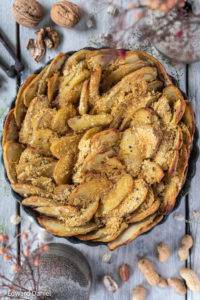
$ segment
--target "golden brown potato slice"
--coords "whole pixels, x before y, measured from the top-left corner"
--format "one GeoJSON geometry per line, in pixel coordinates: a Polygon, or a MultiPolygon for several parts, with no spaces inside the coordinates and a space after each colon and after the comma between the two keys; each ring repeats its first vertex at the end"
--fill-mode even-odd
{"type": "Polygon", "coordinates": [[[115,239],[123,230],[127,228],[127,224],[123,223],[121,218],[113,217],[106,220],[106,224],[105,227],[98,229],[96,232],[84,235],[78,236],[77,237],[81,240],[89,241],[89,240],[105,242],[109,242],[115,239]]]}
{"type": "Polygon", "coordinates": [[[16,183],[11,185],[13,190],[17,193],[24,197],[34,196],[35,195],[43,197],[50,197],[51,199],[51,194],[48,193],[44,190],[38,187],[28,184],[27,184],[16,183]]]}
{"type": "Polygon", "coordinates": [[[116,239],[108,244],[108,246],[110,250],[114,250],[119,247],[123,245],[127,245],[128,244],[138,237],[140,235],[145,232],[146,232],[152,228],[162,220],[163,216],[157,216],[156,214],[154,215],[149,217],[145,220],[141,222],[134,224],[130,226],[116,239]]]}
{"type": "Polygon", "coordinates": [[[137,70],[141,69],[141,68],[149,65],[149,63],[141,60],[137,60],[136,62],[122,65],[120,66],[115,70],[110,73],[108,77],[107,77],[103,80],[102,85],[103,90],[107,90],[112,86],[121,80],[127,75],[137,70]]]}
{"type": "Polygon", "coordinates": [[[133,186],[133,180],[131,176],[127,174],[125,174],[118,180],[112,189],[108,194],[103,197],[100,207],[100,214],[104,215],[108,213],[118,206],[124,199],[132,190],[133,186]]]}
{"type": "Polygon", "coordinates": [[[63,53],[59,53],[52,61],[47,67],[41,78],[39,82],[38,89],[38,94],[41,95],[45,95],[47,91],[47,83],[48,79],[52,77],[53,75],[54,74],[60,71],[67,57],[66,58],[66,54],[63,53]]]}
{"type": "Polygon", "coordinates": [[[160,127],[160,122],[158,117],[154,111],[153,109],[149,108],[140,108],[134,113],[131,119],[131,123],[130,126],[132,127],[144,125],[153,125],[157,127],[160,127]]]}
{"type": "Polygon", "coordinates": [[[188,146],[189,150],[191,148],[192,142],[192,137],[188,128],[182,121],[180,124],[180,126],[182,131],[183,137],[183,143],[188,146]]]}
{"type": "Polygon", "coordinates": [[[15,102],[14,114],[17,126],[20,128],[26,113],[27,109],[25,105],[24,104],[24,92],[25,90],[36,76],[36,74],[33,74],[28,77],[20,88],[18,92],[17,98],[15,102]]]}
{"type": "Polygon", "coordinates": [[[162,95],[158,101],[154,102],[152,106],[155,111],[162,120],[164,124],[169,124],[171,122],[172,116],[172,112],[168,99],[167,100],[166,96],[162,95]]]}
{"type": "Polygon", "coordinates": [[[59,101],[60,107],[64,107],[68,105],[68,103],[75,103],[79,99],[81,92],[83,84],[90,76],[90,72],[86,69],[81,66],[82,70],[79,70],[81,71],[75,73],[74,77],[70,80],[66,86],[62,87],[60,87],[59,92],[59,101]]]}
{"type": "Polygon", "coordinates": [[[168,172],[170,176],[173,176],[175,173],[177,168],[179,157],[179,152],[180,151],[176,150],[175,151],[174,150],[170,160],[168,172]]]}
{"type": "Polygon", "coordinates": [[[28,109],[23,123],[19,134],[19,141],[24,144],[29,144],[32,138],[33,130],[38,129],[38,124],[40,124],[40,120],[46,110],[47,108],[48,110],[49,104],[48,99],[45,97],[37,96],[39,97],[34,98],[31,103],[28,109]]]}
{"type": "Polygon", "coordinates": [[[43,227],[49,232],[57,236],[65,237],[69,236],[73,236],[81,234],[86,234],[97,229],[97,225],[96,224],[91,222],[83,226],[77,227],[79,226],[74,227],[70,227],[64,222],[60,221],[56,219],[44,217],[39,217],[38,220],[39,224],[43,227]]]}
{"type": "Polygon", "coordinates": [[[123,201],[117,207],[111,211],[109,215],[114,216],[125,217],[129,214],[136,210],[145,200],[147,196],[148,191],[148,187],[144,180],[140,179],[137,179],[133,181],[133,187],[131,193],[129,193],[127,197],[125,197],[123,201]]]}
{"type": "Polygon", "coordinates": [[[99,90],[102,73],[102,69],[101,66],[97,66],[92,73],[91,76],[89,84],[89,99],[91,104],[94,104],[97,97],[98,98],[99,96],[99,90]]]}
{"type": "Polygon", "coordinates": [[[188,158],[189,154],[185,145],[182,145],[182,147],[179,154],[179,159],[175,175],[173,176],[166,176],[165,181],[165,186],[164,190],[161,195],[162,199],[161,209],[162,213],[166,213],[170,212],[173,208],[176,202],[176,199],[185,181],[185,179],[187,171],[187,166],[188,158]]]}
{"type": "Polygon", "coordinates": [[[159,164],[155,163],[154,161],[148,160],[144,160],[142,164],[140,176],[149,184],[153,184],[158,183],[161,181],[164,176],[164,173],[162,169],[159,164]]]}
{"type": "Polygon", "coordinates": [[[69,154],[71,154],[76,155],[78,151],[78,144],[80,140],[81,136],[80,134],[69,134],[67,135],[62,137],[56,140],[52,143],[50,148],[51,152],[56,158],[61,159],[64,155],[69,154]]]}
{"type": "Polygon", "coordinates": [[[31,139],[29,143],[32,147],[36,148],[39,152],[39,153],[49,156],[47,155],[51,155],[50,146],[51,148],[52,143],[58,140],[58,137],[56,133],[49,129],[40,129],[34,131],[31,139]]]}
{"type": "Polygon", "coordinates": [[[132,87],[132,86],[136,85],[137,82],[144,80],[148,82],[154,81],[157,77],[157,72],[156,68],[150,67],[145,67],[131,73],[126,76],[118,83],[107,93],[97,101],[96,100],[95,107],[95,111],[100,112],[108,113],[116,102],[120,93],[121,93],[122,89],[124,93],[129,92],[131,91],[132,87]]]}
{"type": "Polygon", "coordinates": [[[135,211],[128,221],[130,223],[136,223],[144,220],[149,216],[153,215],[156,211],[157,212],[160,206],[160,202],[159,200],[155,200],[152,204],[151,207],[147,208],[148,209],[146,213],[145,213],[141,210],[140,212],[138,209],[138,212],[135,211]]]}
{"type": "Polygon", "coordinates": [[[151,125],[146,125],[139,126],[132,128],[128,129],[123,132],[122,138],[120,144],[120,149],[119,153],[120,157],[125,164],[127,169],[133,177],[139,174],[143,159],[151,158],[154,155],[158,148],[161,140],[161,131],[151,125]]]}
{"type": "Polygon", "coordinates": [[[75,173],[74,172],[73,179],[74,183],[79,183],[83,181],[82,172],[82,166],[85,159],[89,153],[90,152],[91,140],[92,136],[101,130],[101,128],[99,127],[95,127],[86,131],[84,135],[82,137],[79,143],[78,148],[79,149],[78,158],[74,169],[75,173]]]}
{"type": "Polygon", "coordinates": [[[82,115],[86,114],[88,113],[89,105],[89,80],[86,80],[83,84],[80,98],[79,107],[78,106],[79,114],[82,115]]]}
{"type": "Polygon", "coordinates": [[[120,136],[119,131],[116,129],[108,129],[95,134],[92,138],[91,143],[91,151],[95,153],[102,153],[111,150],[112,147],[118,145],[120,136]]]}
{"type": "Polygon", "coordinates": [[[56,205],[52,202],[55,200],[51,199],[37,196],[30,196],[32,197],[25,198],[22,202],[22,203],[24,206],[37,207],[42,207],[52,206],[56,205]]]}
{"type": "Polygon", "coordinates": [[[76,117],[69,119],[68,124],[75,132],[81,132],[89,129],[94,127],[101,126],[106,126],[110,124],[112,120],[112,116],[108,114],[101,114],[97,115],[84,115],[80,117],[76,117]]]}
{"type": "Polygon", "coordinates": [[[60,200],[64,203],[65,203],[69,196],[71,192],[74,187],[73,185],[59,185],[55,187],[54,191],[53,198],[60,200]]]}
{"type": "Polygon", "coordinates": [[[93,179],[87,182],[81,184],[76,187],[71,193],[68,199],[69,204],[83,208],[87,208],[90,203],[92,203],[97,200],[100,200],[103,196],[110,188],[111,184],[108,180],[101,178],[97,179],[93,179]]]}
{"type": "Polygon", "coordinates": [[[176,124],[180,123],[179,122],[182,118],[185,111],[186,103],[181,92],[176,86],[172,85],[168,85],[163,91],[163,97],[166,97],[169,102],[169,104],[171,108],[172,113],[172,117],[171,122],[176,125],[176,124]]]}
{"type": "Polygon", "coordinates": [[[3,128],[3,135],[2,142],[3,146],[6,142],[14,142],[18,140],[18,138],[19,134],[17,125],[15,120],[14,113],[14,109],[10,110],[6,118],[3,128]]]}
{"type": "Polygon", "coordinates": [[[163,136],[163,138],[158,150],[154,158],[156,163],[160,165],[163,170],[168,170],[170,165],[170,168],[174,169],[175,164],[174,164],[176,160],[177,154],[176,150],[179,150],[182,144],[183,136],[182,131],[180,127],[174,127],[176,128],[171,128],[164,131],[163,136]]]}
{"type": "Polygon", "coordinates": [[[24,105],[27,107],[29,107],[30,104],[33,99],[38,95],[38,91],[39,83],[41,79],[45,73],[48,67],[45,67],[40,73],[36,75],[36,76],[24,90],[23,95],[24,100],[24,105]]]}
{"type": "Polygon", "coordinates": [[[57,163],[54,169],[54,173],[53,176],[56,183],[57,184],[59,185],[68,183],[69,180],[73,170],[73,166],[76,158],[74,154],[72,153],[67,153],[63,155],[57,163]]]}
{"type": "Polygon", "coordinates": [[[24,149],[23,145],[22,145],[18,143],[10,142],[6,142],[3,147],[3,155],[5,167],[8,178],[11,183],[16,183],[17,181],[16,166],[18,163],[21,155],[24,149]]]}
{"type": "Polygon", "coordinates": [[[65,134],[69,129],[69,127],[67,123],[70,118],[74,117],[77,113],[76,109],[75,108],[72,104],[69,104],[69,105],[65,107],[58,110],[57,111],[52,121],[52,130],[53,130],[60,134],[65,134]]]}
{"type": "Polygon", "coordinates": [[[53,75],[53,76],[48,79],[47,82],[47,94],[49,102],[50,102],[51,104],[54,99],[57,93],[59,88],[60,78],[61,78],[59,73],[58,72],[54,74],[53,75]]]}
{"type": "Polygon", "coordinates": [[[71,68],[75,66],[82,61],[85,60],[86,56],[91,53],[93,53],[93,51],[88,50],[84,49],[79,51],[74,53],[74,54],[69,57],[66,63],[66,68],[71,68]]]}

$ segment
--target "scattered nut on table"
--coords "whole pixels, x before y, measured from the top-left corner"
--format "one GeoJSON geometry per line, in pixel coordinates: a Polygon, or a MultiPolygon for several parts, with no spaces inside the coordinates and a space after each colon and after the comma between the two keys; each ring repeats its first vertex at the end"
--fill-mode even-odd
{"type": "Polygon", "coordinates": [[[171,254],[171,250],[168,245],[167,245],[163,243],[159,243],[156,248],[157,250],[158,258],[160,262],[165,262],[170,258],[171,254]]]}
{"type": "Polygon", "coordinates": [[[24,0],[15,0],[13,4],[12,10],[14,18],[15,18],[16,22],[23,26],[28,27],[36,27],[42,19],[44,15],[44,11],[42,5],[38,2],[35,0],[28,0],[30,1],[24,0]]]}
{"type": "Polygon", "coordinates": [[[143,285],[140,285],[136,286],[133,290],[132,300],[145,300],[147,295],[147,290],[143,285]]]}
{"type": "Polygon", "coordinates": [[[177,278],[173,277],[175,278],[169,278],[167,281],[169,286],[174,289],[177,294],[181,295],[185,295],[187,291],[187,289],[184,283],[181,279],[177,278]]]}
{"type": "Polygon", "coordinates": [[[185,281],[187,286],[191,291],[196,292],[200,292],[200,281],[197,275],[192,269],[188,268],[182,268],[180,271],[181,278],[182,277],[185,281]]]}
{"type": "Polygon", "coordinates": [[[71,2],[64,0],[65,1],[60,1],[52,5],[51,12],[51,17],[54,22],[55,23],[60,26],[69,28],[73,27],[80,21],[81,15],[81,10],[79,6],[71,2]]]}
{"type": "Polygon", "coordinates": [[[138,262],[138,267],[139,269],[142,273],[147,281],[150,285],[154,286],[158,285],[160,281],[160,277],[156,270],[154,265],[151,261],[146,258],[141,258],[138,262]]]}
{"type": "Polygon", "coordinates": [[[130,276],[130,268],[128,264],[122,264],[119,268],[118,270],[120,278],[121,278],[122,282],[127,282],[129,280],[130,276]]]}
{"type": "Polygon", "coordinates": [[[193,239],[191,235],[184,235],[181,241],[181,244],[179,249],[178,250],[178,255],[181,261],[183,261],[187,260],[187,259],[189,255],[189,250],[192,248],[193,244],[193,239]]]}
{"type": "Polygon", "coordinates": [[[33,57],[36,62],[40,62],[44,56],[46,52],[46,48],[55,49],[57,48],[60,42],[60,37],[57,31],[54,30],[49,27],[39,29],[36,33],[36,39],[30,39],[28,43],[27,48],[30,52],[32,57],[33,57]]]}
{"type": "Polygon", "coordinates": [[[110,292],[115,293],[118,289],[118,285],[114,279],[110,276],[109,275],[105,275],[103,278],[103,283],[106,289],[110,292]]]}

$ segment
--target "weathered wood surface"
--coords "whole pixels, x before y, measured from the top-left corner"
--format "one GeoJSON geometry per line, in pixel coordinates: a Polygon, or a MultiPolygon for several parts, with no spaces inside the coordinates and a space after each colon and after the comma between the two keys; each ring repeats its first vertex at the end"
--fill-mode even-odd
{"type": "MultiPolygon", "coordinates": [[[[112,253],[111,264],[106,264],[101,261],[102,255],[108,252],[105,246],[93,247],[91,248],[85,245],[73,245],[78,249],[85,254],[89,261],[93,272],[94,282],[90,299],[93,300],[124,300],[131,299],[132,290],[135,285],[140,283],[144,283],[144,279],[137,269],[137,256],[147,255],[151,259],[156,262],[159,271],[164,277],[168,277],[177,275],[180,268],[186,264],[178,260],[176,252],[178,245],[180,239],[186,231],[186,227],[185,222],[179,222],[175,220],[172,214],[165,223],[157,227],[147,235],[138,238],[135,242],[128,246],[117,250],[112,253]],[[104,288],[101,282],[102,276],[106,274],[110,274],[117,280],[119,280],[117,270],[119,265],[125,262],[132,266],[132,275],[129,282],[120,287],[119,291],[113,295],[108,293],[104,288]],[[167,263],[163,264],[158,263],[155,257],[155,245],[161,241],[166,241],[175,252],[167,263]]],[[[77,50],[81,48],[94,45],[94,42],[99,41],[101,34],[108,32],[112,21],[110,17],[106,12],[106,5],[101,1],[91,1],[78,0],[73,2],[80,4],[88,14],[95,14],[96,22],[96,28],[89,30],[83,30],[85,19],[83,19],[76,29],[68,30],[66,29],[56,28],[62,33],[63,41],[57,51],[64,51],[77,50]]],[[[200,64],[189,65],[189,81],[187,81],[186,74],[186,67],[182,65],[176,67],[168,66],[169,72],[178,76],[180,86],[185,92],[188,85],[192,103],[196,111],[197,121],[197,126],[199,126],[200,111],[198,105],[198,97],[200,97],[200,64]]],[[[6,227],[11,231],[14,229],[9,220],[11,214],[15,213],[15,201],[4,178],[3,167],[1,164],[0,171],[0,223],[5,223],[6,227]]],[[[32,59],[26,49],[28,39],[34,36],[34,30],[20,27],[20,41],[22,58],[26,65],[26,69],[22,75],[21,81],[29,74],[44,64],[45,60],[40,64],[37,65],[32,59]]],[[[15,94],[16,84],[16,80],[7,80],[3,73],[0,73],[2,85],[0,88],[0,113],[2,109],[1,123],[15,94]]],[[[15,24],[11,16],[12,0],[1,0],[0,5],[0,26],[9,36],[15,45],[15,24]]],[[[145,284],[149,291],[148,300],[155,300],[165,299],[174,300],[184,300],[186,296],[179,296],[169,289],[151,288],[145,284]]],[[[188,263],[198,271],[200,264],[199,254],[200,248],[200,242],[198,237],[200,228],[199,223],[191,223],[190,228],[192,233],[195,238],[196,243],[188,263]]],[[[197,172],[191,187],[189,197],[189,208],[190,212],[200,209],[198,190],[199,188],[200,168],[198,160],[197,167],[197,172]]],[[[49,9],[54,0],[39,0],[46,7],[46,17],[41,25],[49,25],[49,9]]],[[[176,211],[185,217],[186,214],[186,203],[184,198],[176,211]]],[[[26,215],[22,210],[22,230],[27,227],[29,220],[26,215]]],[[[187,299],[194,300],[200,299],[200,295],[193,295],[188,291],[187,299]]],[[[55,52],[47,52],[46,62],[55,55],[55,52]]],[[[116,3],[125,5],[128,1],[126,0],[121,1],[117,0],[116,3]]],[[[58,242],[70,243],[63,239],[54,239],[58,242]]],[[[39,231],[40,230],[38,226],[34,225],[32,230],[39,231]]],[[[0,45],[0,55],[4,56],[2,49],[0,45]]]]}

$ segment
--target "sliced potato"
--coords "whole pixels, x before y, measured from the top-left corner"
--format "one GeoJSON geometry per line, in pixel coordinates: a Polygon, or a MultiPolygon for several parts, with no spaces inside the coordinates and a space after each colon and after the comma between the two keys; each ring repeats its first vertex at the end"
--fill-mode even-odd
{"type": "Polygon", "coordinates": [[[28,77],[20,88],[18,92],[17,98],[15,102],[14,114],[17,126],[20,128],[26,113],[27,109],[25,105],[24,104],[24,92],[25,90],[36,76],[36,74],[33,74],[28,77]]]}
{"type": "Polygon", "coordinates": [[[164,173],[160,165],[153,161],[149,160],[144,160],[141,167],[141,171],[140,175],[148,184],[152,184],[159,183],[162,179],[164,177],[164,173]]]}
{"type": "Polygon", "coordinates": [[[41,79],[45,73],[47,69],[47,67],[45,67],[40,73],[36,75],[36,76],[24,90],[23,95],[24,101],[24,105],[27,107],[29,107],[30,104],[33,99],[38,95],[38,91],[39,83],[41,79]]]}
{"type": "Polygon", "coordinates": [[[148,187],[146,183],[141,179],[137,179],[133,181],[133,187],[131,193],[129,193],[127,197],[125,197],[123,201],[114,209],[110,212],[110,215],[114,216],[125,217],[129,214],[136,210],[145,200],[147,196],[148,191],[148,187]]]}
{"type": "Polygon", "coordinates": [[[92,138],[91,141],[91,151],[95,153],[102,153],[110,150],[113,146],[117,146],[120,136],[119,131],[116,129],[108,129],[95,134],[92,138]]]}
{"type": "Polygon", "coordinates": [[[127,174],[125,174],[117,181],[113,188],[102,200],[100,207],[101,214],[104,215],[108,213],[118,206],[131,191],[133,187],[133,180],[131,176],[127,174]]]}
{"type": "Polygon", "coordinates": [[[69,132],[69,127],[67,123],[70,118],[74,117],[77,113],[77,112],[75,108],[72,104],[69,104],[69,105],[63,108],[57,110],[57,111],[52,120],[52,126],[51,124],[52,130],[53,130],[60,134],[65,134],[68,130],[69,132]]]}
{"type": "Polygon", "coordinates": [[[80,117],[76,117],[69,119],[68,124],[75,132],[81,132],[89,129],[94,127],[101,126],[106,126],[110,124],[112,120],[112,116],[107,114],[91,115],[86,115],[86,114],[80,117]]]}
{"type": "Polygon", "coordinates": [[[51,194],[49,194],[44,190],[38,187],[28,184],[27,184],[16,183],[11,185],[13,190],[17,193],[24,197],[34,196],[35,195],[43,197],[50,197],[51,199],[51,194]]]}
{"type": "Polygon", "coordinates": [[[138,209],[133,212],[128,218],[128,222],[130,223],[137,222],[141,221],[148,217],[148,216],[153,214],[157,210],[158,210],[160,204],[158,200],[156,198],[152,189],[149,189],[147,196],[145,200],[138,209]]]}
{"type": "Polygon", "coordinates": [[[77,227],[79,226],[74,227],[70,227],[65,224],[65,222],[60,221],[56,219],[44,217],[38,217],[38,220],[39,224],[43,227],[49,232],[57,236],[65,237],[69,236],[73,236],[81,234],[85,234],[94,230],[97,229],[97,225],[96,224],[91,222],[91,223],[86,224],[83,226],[77,227]]]}
{"type": "Polygon", "coordinates": [[[97,200],[100,200],[103,196],[110,188],[110,182],[107,180],[102,178],[100,179],[93,179],[87,182],[81,184],[76,187],[71,193],[68,199],[69,204],[83,208],[87,208],[89,204],[97,200]]]}
{"type": "Polygon", "coordinates": [[[102,73],[102,68],[99,66],[97,66],[93,72],[92,72],[89,85],[89,99],[91,104],[95,104],[94,103],[97,97],[99,97],[99,92],[100,84],[102,73]]]}
{"type": "Polygon", "coordinates": [[[74,163],[76,158],[75,155],[71,154],[72,153],[67,153],[58,161],[54,169],[54,173],[53,175],[55,182],[59,185],[68,183],[69,180],[72,173],[74,163]]]}
{"type": "Polygon", "coordinates": [[[118,68],[110,73],[108,77],[107,76],[103,82],[102,81],[102,86],[103,90],[107,90],[112,86],[121,80],[127,75],[141,68],[149,65],[149,63],[141,60],[135,61],[137,62],[122,65],[118,68]]]}
{"type": "Polygon", "coordinates": [[[3,147],[3,154],[4,162],[8,178],[11,183],[16,183],[17,181],[16,166],[18,163],[21,155],[24,149],[23,145],[22,145],[18,143],[10,142],[6,142],[3,147]]]}
{"type": "Polygon", "coordinates": [[[45,155],[51,155],[51,153],[50,148],[53,142],[58,140],[57,134],[51,130],[49,129],[40,129],[34,131],[30,142],[29,143],[32,147],[36,148],[39,152],[45,155]]]}
{"type": "Polygon", "coordinates": [[[47,94],[49,102],[50,102],[51,104],[54,99],[58,91],[60,79],[60,75],[58,72],[56,73],[51,77],[47,80],[47,94]]]}
{"type": "Polygon", "coordinates": [[[62,137],[52,142],[50,149],[52,154],[57,158],[60,159],[65,155],[70,154],[76,155],[78,151],[78,144],[80,140],[81,136],[82,135],[76,134],[69,134],[67,135],[62,137]]]}
{"type": "Polygon", "coordinates": [[[42,75],[38,85],[38,94],[41,95],[45,95],[47,91],[47,80],[53,76],[53,74],[54,74],[60,71],[66,59],[66,54],[62,53],[59,53],[51,62],[47,67],[45,71],[42,75]]]}
{"type": "Polygon", "coordinates": [[[114,250],[119,247],[123,245],[127,245],[128,244],[138,237],[140,235],[145,232],[146,232],[152,228],[162,220],[163,216],[156,216],[156,214],[154,215],[149,217],[145,220],[141,222],[134,224],[130,226],[116,239],[108,244],[108,246],[110,250],[114,250]]]}
{"type": "Polygon", "coordinates": [[[24,206],[37,207],[42,207],[53,206],[56,204],[52,203],[53,199],[49,199],[42,197],[36,196],[32,196],[24,199],[23,199],[22,203],[24,206]]]}
{"type": "Polygon", "coordinates": [[[6,142],[16,142],[18,140],[19,134],[17,125],[15,120],[14,113],[14,109],[10,110],[5,120],[5,122],[3,128],[3,135],[2,142],[3,146],[6,142]]]}
{"type": "Polygon", "coordinates": [[[113,218],[109,218],[106,223],[106,226],[97,230],[96,232],[84,235],[78,236],[77,237],[81,240],[89,241],[90,240],[97,241],[108,242],[114,240],[127,226],[127,224],[123,223],[121,219],[116,217],[111,217],[113,218]]]}
{"type": "Polygon", "coordinates": [[[86,80],[83,84],[80,98],[79,107],[78,106],[79,114],[82,115],[86,114],[88,113],[89,105],[89,80],[86,80]]]}

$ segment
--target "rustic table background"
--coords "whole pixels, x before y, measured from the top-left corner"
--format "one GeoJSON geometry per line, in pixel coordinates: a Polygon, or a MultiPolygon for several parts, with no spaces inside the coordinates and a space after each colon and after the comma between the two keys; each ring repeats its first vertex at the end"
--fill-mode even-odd
{"type": "MultiPolygon", "coordinates": [[[[197,220],[193,220],[193,213],[200,210],[199,192],[200,180],[200,160],[198,160],[196,174],[192,181],[192,184],[188,195],[182,201],[176,212],[191,222],[183,221],[181,222],[174,218],[174,212],[164,224],[157,227],[147,235],[138,238],[135,242],[130,245],[117,250],[112,253],[111,263],[107,264],[102,262],[102,255],[108,252],[105,246],[100,246],[91,248],[85,245],[74,246],[83,252],[90,262],[94,277],[94,283],[90,299],[93,300],[126,300],[131,298],[131,293],[133,288],[136,284],[143,283],[144,279],[137,269],[137,255],[147,255],[154,261],[156,261],[154,252],[156,243],[163,241],[167,242],[174,251],[173,255],[167,263],[163,264],[156,262],[159,271],[164,277],[177,276],[180,268],[185,265],[191,267],[200,274],[200,227],[197,220]],[[118,280],[117,268],[122,263],[128,263],[132,268],[132,274],[129,282],[120,287],[119,291],[113,295],[108,293],[104,288],[100,280],[104,274],[110,274],[118,280]],[[195,239],[195,244],[187,262],[179,262],[176,252],[179,241],[185,233],[191,233],[195,239]]],[[[34,29],[28,29],[16,25],[11,12],[12,0],[0,0],[0,28],[7,34],[26,66],[26,69],[20,77],[16,79],[8,79],[0,69],[0,134],[2,130],[3,121],[20,84],[26,76],[45,63],[45,61],[38,65],[33,61],[26,49],[28,39],[34,36],[34,29]]],[[[79,4],[84,8],[86,16],[76,28],[71,30],[58,28],[64,38],[58,51],[65,51],[76,50],[88,46],[93,46],[101,40],[102,34],[107,34],[112,23],[112,19],[108,14],[106,10],[107,1],[81,0],[75,2],[79,4]],[[88,15],[94,15],[96,22],[95,28],[88,29],[83,25],[88,15]]],[[[3,165],[0,165],[0,224],[3,224],[9,234],[14,236],[17,230],[25,230],[30,223],[30,220],[16,202],[5,179],[3,165]],[[21,228],[16,228],[10,222],[10,217],[17,213],[22,216],[21,228]]],[[[187,93],[196,114],[196,124],[200,130],[200,106],[197,104],[200,96],[200,63],[195,63],[190,65],[179,65],[173,66],[167,65],[169,72],[177,77],[180,87],[187,93]]],[[[169,289],[151,288],[145,283],[146,287],[149,288],[149,300],[171,299],[172,300],[200,300],[200,294],[192,294],[189,290],[186,296],[179,296],[169,289]]],[[[46,18],[41,25],[50,25],[49,10],[52,3],[57,2],[52,0],[40,0],[46,9],[46,18]]],[[[7,63],[11,62],[10,58],[0,44],[0,55],[7,63]]],[[[128,0],[115,0],[118,5],[126,5],[128,0]]],[[[46,56],[46,62],[56,54],[53,52],[49,52],[46,56]]],[[[39,227],[33,223],[32,230],[40,232],[39,227]]],[[[54,241],[68,243],[65,239],[54,239],[54,241]]],[[[17,247],[20,243],[19,239],[17,247]]]]}

